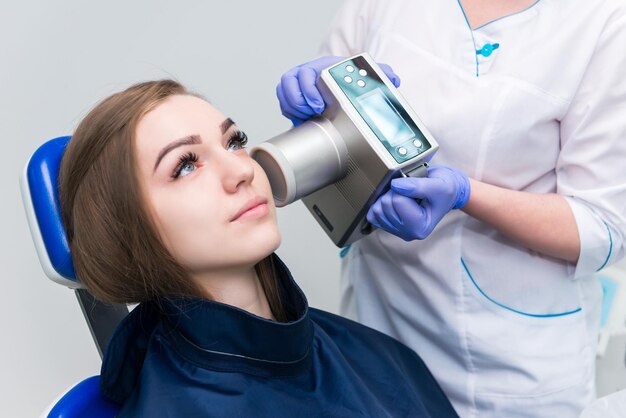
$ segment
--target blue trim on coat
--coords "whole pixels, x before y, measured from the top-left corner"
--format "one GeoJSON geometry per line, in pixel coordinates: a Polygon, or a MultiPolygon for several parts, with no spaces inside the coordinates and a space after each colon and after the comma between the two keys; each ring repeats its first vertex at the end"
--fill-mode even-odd
{"type": "MultiPolygon", "coordinates": [[[[474,29],[472,29],[462,4],[460,0],[456,0],[461,10],[471,34],[473,43],[476,49],[476,43],[473,35],[474,31],[478,30],[486,26],[495,22],[518,14],[523,13],[532,8],[536,6],[541,0],[538,0],[528,7],[518,12],[503,16],[488,22],[474,29]]],[[[476,55],[476,77],[480,76],[479,75],[479,67],[478,58],[476,55]]]]}
{"type": "MultiPolygon", "coordinates": [[[[476,48],[476,43],[473,34],[473,30],[467,18],[467,16],[463,7],[460,1],[461,0],[457,0],[457,2],[462,12],[463,16],[470,31],[470,33],[472,37],[472,41],[474,45],[474,48],[476,48]]],[[[476,77],[480,76],[479,75],[478,58],[476,55],[476,77]]]]}
{"type": "Polygon", "coordinates": [[[610,245],[608,254],[604,262],[596,271],[597,272],[601,270],[605,267],[609,260],[612,254],[613,243],[612,236],[610,229],[607,223],[603,222],[605,226],[607,229],[609,236],[610,245]]]}
{"type": "Polygon", "coordinates": [[[550,314],[534,314],[520,311],[507,306],[496,301],[487,295],[477,284],[464,261],[461,257],[461,262],[466,272],[474,285],[483,296],[491,302],[505,309],[518,314],[527,316],[531,317],[542,318],[547,318],[564,316],[576,313],[582,310],[580,307],[574,310],[560,313],[550,314]]]}

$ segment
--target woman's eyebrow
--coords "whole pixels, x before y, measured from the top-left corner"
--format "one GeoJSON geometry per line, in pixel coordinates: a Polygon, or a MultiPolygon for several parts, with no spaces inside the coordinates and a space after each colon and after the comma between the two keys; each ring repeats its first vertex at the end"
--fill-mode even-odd
{"type": "Polygon", "coordinates": [[[178,139],[170,143],[163,148],[161,150],[158,155],[157,159],[154,166],[153,172],[155,172],[159,164],[166,154],[178,147],[185,145],[190,145],[203,143],[199,135],[190,135],[185,137],[178,139]]]}
{"type": "Polygon", "coordinates": [[[220,124],[222,134],[225,134],[231,126],[235,124],[235,123],[231,118],[227,118],[220,124]]]}

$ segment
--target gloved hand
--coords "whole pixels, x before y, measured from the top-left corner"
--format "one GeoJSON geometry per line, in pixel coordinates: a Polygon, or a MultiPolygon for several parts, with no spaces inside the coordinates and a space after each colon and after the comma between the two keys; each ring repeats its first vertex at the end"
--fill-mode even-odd
{"type": "Polygon", "coordinates": [[[401,178],[393,179],[391,183],[391,189],[380,197],[371,207],[367,215],[368,221],[374,225],[407,241],[426,238],[440,221],[450,210],[461,208],[467,203],[470,193],[470,185],[468,177],[459,171],[449,167],[441,166],[430,166],[428,170],[428,177],[420,178],[401,178]]]}
{"type": "MultiPolygon", "coordinates": [[[[334,56],[325,56],[297,66],[288,71],[281,77],[281,81],[277,86],[276,91],[282,113],[286,117],[290,119],[295,126],[299,125],[313,116],[313,115],[322,113],[325,108],[325,104],[319,91],[316,86],[316,82],[322,70],[340,61],[345,58],[334,56]]],[[[396,88],[400,86],[400,79],[393,71],[390,66],[383,64],[378,64],[396,88]]]]}

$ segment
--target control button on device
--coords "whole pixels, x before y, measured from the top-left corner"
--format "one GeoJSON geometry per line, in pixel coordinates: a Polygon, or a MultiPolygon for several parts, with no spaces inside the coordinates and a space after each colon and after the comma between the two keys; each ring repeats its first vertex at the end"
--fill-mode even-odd
{"type": "Polygon", "coordinates": [[[354,80],[351,77],[346,75],[344,78],[344,80],[346,83],[350,83],[354,80]]]}
{"type": "Polygon", "coordinates": [[[354,68],[352,65],[347,65],[345,68],[347,72],[351,73],[354,72],[355,69],[354,68]]]}
{"type": "Polygon", "coordinates": [[[357,82],[357,85],[360,87],[364,87],[366,83],[365,82],[365,81],[359,79],[357,82]]]}
{"type": "Polygon", "coordinates": [[[359,71],[359,75],[363,76],[363,77],[367,76],[367,71],[363,69],[360,69],[359,71]]]}
{"type": "Polygon", "coordinates": [[[417,148],[420,148],[422,146],[422,142],[418,139],[416,139],[413,141],[413,145],[417,148]]]}
{"type": "Polygon", "coordinates": [[[407,154],[407,150],[403,147],[398,147],[397,150],[398,154],[399,154],[403,156],[407,154]]]}

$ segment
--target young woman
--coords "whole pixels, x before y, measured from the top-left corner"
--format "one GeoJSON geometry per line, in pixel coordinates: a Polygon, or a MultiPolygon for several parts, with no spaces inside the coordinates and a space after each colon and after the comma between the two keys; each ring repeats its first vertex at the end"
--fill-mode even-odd
{"type": "Polygon", "coordinates": [[[140,303],[119,326],[107,347],[101,373],[101,390],[105,396],[122,405],[119,417],[279,416],[300,417],[456,417],[456,413],[421,359],[411,350],[391,338],[346,319],[308,307],[306,299],[275,252],[280,243],[271,191],[265,174],[245,151],[246,135],[208,102],[189,92],[172,80],[141,83],[105,99],[82,120],[67,148],[62,164],[59,181],[60,200],[77,275],[96,297],[111,302],[140,303]]]}

